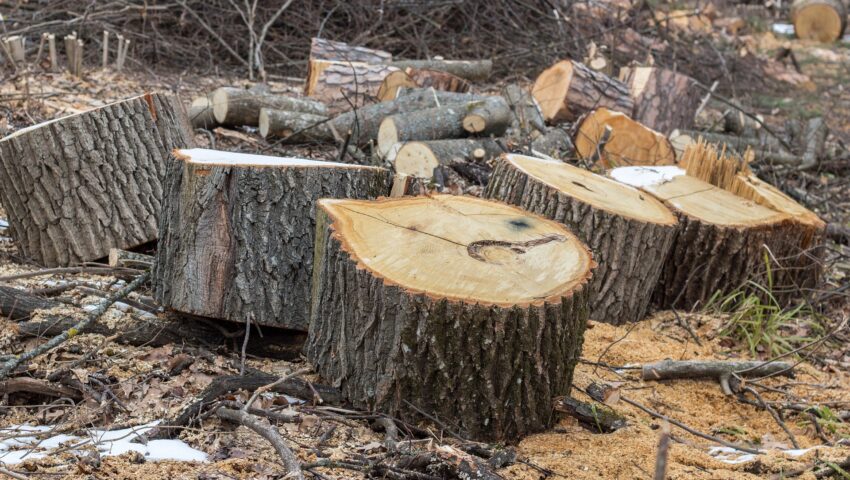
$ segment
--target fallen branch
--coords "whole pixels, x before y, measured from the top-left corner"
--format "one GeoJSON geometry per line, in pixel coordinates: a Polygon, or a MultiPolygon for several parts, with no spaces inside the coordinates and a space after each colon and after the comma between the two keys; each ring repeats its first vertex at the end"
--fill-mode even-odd
{"type": "Polygon", "coordinates": [[[24,290],[12,287],[0,286],[0,315],[9,320],[14,321],[28,320],[35,311],[51,309],[61,305],[60,303],[34,295],[24,290]]]}
{"type": "Polygon", "coordinates": [[[732,393],[728,383],[730,376],[755,377],[782,374],[790,376],[793,371],[793,366],[785,362],[741,361],[702,361],[698,360],[680,361],[667,360],[644,365],[641,371],[641,380],[689,379],[712,378],[718,380],[727,395],[732,393]]]}
{"type": "Polygon", "coordinates": [[[38,379],[27,377],[16,378],[0,381],[0,395],[22,392],[32,393],[37,394],[54,397],[66,397],[74,400],[78,400],[82,398],[81,392],[65,386],[57,385],[38,379]]]}
{"type": "Polygon", "coordinates": [[[286,444],[283,438],[274,426],[262,421],[257,417],[242,410],[229,409],[224,407],[220,407],[216,410],[216,414],[219,418],[242,425],[252,430],[271,443],[280,457],[288,473],[285,478],[303,480],[304,477],[301,471],[301,465],[297,458],[292,451],[286,444]]]}

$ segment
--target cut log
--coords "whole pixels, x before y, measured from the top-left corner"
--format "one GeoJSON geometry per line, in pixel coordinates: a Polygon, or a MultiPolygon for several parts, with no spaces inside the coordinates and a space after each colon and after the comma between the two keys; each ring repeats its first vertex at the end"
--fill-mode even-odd
{"type": "Polygon", "coordinates": [[[628,87],[635,102],[634,119],[650,128],[666,135],[677,129],[693,129],[695,115],[701,101],[702,92],[691,77],[674,71],[655,67],[625,67],[620,70],[620,78],[628,87]]]}
{"type": "Polygon", "coordinates": [[[688,175],[693,176],[748,200],[791,216],[795,230],[792,236],[798,240],[787,244],[789,251],[772,251],[774,259],[780,264],[773,266],[775,276],[772,283],[777,295],[783,291],[793,294],[799,295],[801,290],[812,290],[819,286],[823,272],[825,235],[826,223],[818,215],[801,205],[778,189],[758,178],[749,168],[753,155],[751,150],[740,159],[719,151],[714,146],[699,142],[687,147],[680,162],[681,167],[685,169],[688,175]]]}
{"type": "Polygon", "coordinates": [[[473,133],[492,135],[499,135],[505,132],[510,120],[510,112],[504,99],[500,97],[488,97],[483,100],[457,104],[450,104],[440,107],[425,109],[386,117],[381,123],[378,131],[377,152],[382,157],[388,156],[391,148],[398,143],[415,140],[420,141],[461,138],[473,133]]]}
{"type": "Polygon", "coordinates": [[[292,142],[315,141],[332,141],[334,137],[327,117],[299,112],[277,110],[262,108],[260,112],[259,123],[259,132],[263,138],[278,137],[292,142]]]}
{"type": "Polygon", "coordinates": [[[262,108],[300,112],[328,117],[328,108],[322,103],[307,99],[269,93],[266,89],[262,88],[243,89],[230,87],[224,87],[214,91],[212,95],[213,108],[215,120],[221,125],[234,127],[249,126],[258,126],[260,112],[262,108]]]}
{"type": "Polygon", "coordinates": [[[462,196],[438,195],[429,197],[406,197],[375,201],[323,200],[319,202],[311,325],[305,352],[319,374],[339,387],[355,406],[419,420],[423,411],[458,429],[459,434],[476,439],[512,442],[524,435],[552,426],[552,397],[568,393],[586,322],[589,274],[594,265],[587,248],[562,225],[500,203],[462,196]]]}
{"type": "Polygon", "coordinates": [[[546,132],[545,120],[538,104],[529,90],[524,89],[517,84],[509,84],[502,91],[502,95],[508,103],[513,113],[512,118],[511,132],[507,136],[523,139],[532,135],[535,131],[546,132]]]}
{"type": "Polygon", "coordinates": [[[675,152],[669,140],[663,135],[633,120],[626,115],[603,108],[598,108],[583,118],[575,138],[576,151],[581,158],[598,158],[597,164],[604,168],[611,168],[630,165],[671,165],[675,163],[675,152]],[[605,133],[606,128],[610,128],[610,136],[600,149],[600,143],[605,133]]]}
{"type": "Polygon", "coordinates": [[[390,62],[393,56],[388,52],[380,50],[357,46],[353,46],[343,42],[329,40],[314,37],[311,41],[310,59],[319,60],[372,63],[377,64],[390,62]]]}
{"type": "Polygon", "coordinates": [[[404,143],[392,149],[387,158],[394,166],[396,172],[407,174],[419,178],[429,179],[433,177],[435,170],[441,167],[458,168],[471,172],[479,172],[479,183],[484,184],[491,169],[485,165],[487,161],[497,157],[505,151],[498,141],[491,139],[451,139],[453,140],[417,141],[404,143]]]}
{"type": "Polygon", "coordinates": [[[377,98],[382,102],[396,99],[400,88],[418,88],[419,86],[405,71],[397,70],[386,75],[377,94],[377,98]]]}
{"type": "Polygon", "coordinates": [[[0,315],[7,320],[16,322],[29,319],[32,314],[38,310],[48,310],[63,305],[61,303],[34,295],[24,290],[18,288],[5,286],[0,286],[0,315]]]}
{"type": "Polygon", "coordinates": [[[135,268],[144,270],[152,267],[154,261],[154,257],[150,255],[113,248],[110,250],[108,258],[108,266],[115,268],[135,268]]]}
{"type": "Polygon", "coordinates": [[[356,62],[343,62],[311,59],[305,86],[304,94],[309,97],[318,99],[327,104],[337,104],[341,109],[345,105],[362,105],[376,98],[386,76],[392,72],[400,70],[396,67],[385,64],[372,64],[356,62]]]}
{"type": "Polygon", "coordinates": [[[483,82],[489,77],[492,71],[492,60],[450,60],[435,59],[431,60],[394,60],[390,64],[403,70],[409,68],[420,70],[434,70],[448,73],[471,82],[483,82]]]}
{"type": "Polygon", "coordinates": [[[432,88],[436,90],[465,93],[470,90],[470,84],[461,78],[446,72],[435,70],[407,68],[403,71],[392,72],[386,76],[378,92],[378,100],[385,101],[395,99],[399,88],[432,88]]]}
{"type": "Polygon", "coordinates": [[[631,115],[634,109],[634,104],[627,86],[620,81],[594,71],[577,61],[565,60],[554,65],[540,74],[537,78],[532,89],[532,94],[539,105],[545,119],[550,123],[567,122],[574,122],[582,115],[600,107],[631,115]]]}
{"type": "Polygon", "coordinates": [[[749,280],[767,286],[765,266],[766,248],[772,251],[786,251],[786,243],[794,241],[791,216],[751,202],[696,178],[686,175],[684,170],[671,166],[655,167],[623,167],[612,170],[610,174],[615,180],[640,188],[666,203],[679,217],[679,232],[670,255],[665,263],[659,283],[653,295],[655,301],[663,308],[680,308],[691,309],[706,302],[714,293],[724,294],[745,287],[749,280]]]}
{"type": "Polygon", "coordinates": [[[44,266],[65,266],[99,259],[107,256],[111,248],[127,249],[156,239],[162,189],[161,185],[168,151],[193,144],[185,109],[175,97],[159,94],[147,94],[85,112],[64,117],[20,130],[0,141],[0,198],[9,218],[17,245],[23,255],[44,266]]]}
{"type": "Polygon", "coordinates": [[[168,167],[168,178],[165,186],[161,232],[153,278],[155,299],[162,305],[181,312],[226,320],[302,330],[307,328],[313,240],[315,203],[318,198],[373,198],[388,194],[391,177],[385,169],[357,165],[242,154],[199,149],[175,151],[168,167]]]}
{"type": "Polygon", "coordinates": [[[189,113],[189,120],[193,128],[211,129],[218,125],[215,119],[214,113],[213,104],[210,98],[205,96],[206,97],[199,97],[193,100],[190,106],[189,113]]]}
{"type": "Polygon", "coordinates": [[[780,374],[791,375],[793,370],[793,365],[787,362],[775,361],[770,362],[760,361],[706,361],[700,360],[674,361],[670,359],[643,365],[641,369],[641,379],[646,380],[689,379],[711,378],[716,379],[734,374],[745,378],[772,376],[780,374]]]}
{"type": "Polygon", "coordinates": [[[631,187],[562,162],[554,162],[526,156],[506,154],[501,158],[489,180],[484,196],[507,202],[564,224],[590,247],[599,266],[590,285],[593,295],[590,306],[590,318],[608,323],[620,324],[642,320],[651,299],[649,293],[657,283],[665,260],[672,248],[678,225],[677,217],[658,200],[631,187]]]}
{"type": "Polygon", "coordinates": [[[845,30],[848,12],[842,0],[794,0],[791,7],[791,20],[794,25],[797,38],[822,42],[834,42],[841,38],[845,30]]]}
{"type": "Polygon", "coordinates": [[[575,158],[576,154],[575,148],[570,135],[567,131],[560,127],[550,127],[545,134],[538,135],[531,143],[532,155],[536,156],[542,154],[552,158],[562,160],[575,158]]]}

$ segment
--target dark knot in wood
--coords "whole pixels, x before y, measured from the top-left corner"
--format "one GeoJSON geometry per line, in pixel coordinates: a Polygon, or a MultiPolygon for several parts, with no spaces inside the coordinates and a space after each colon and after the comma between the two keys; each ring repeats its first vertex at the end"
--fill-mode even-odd
{"type": "Polygon", "coordinates": [[[494,240],[481,240],[470,243],[467,247],[468,254],[473,258],[482,262],[497,263],[483,255],[484,249],[491,247],[504,248],[518,254],[523,254],[533,247],[553,242],[553,241],[562,242],[566,241],[566,237],[559,234],[550,234],[537,239],[521,242],[517,242],[494,240]]]}

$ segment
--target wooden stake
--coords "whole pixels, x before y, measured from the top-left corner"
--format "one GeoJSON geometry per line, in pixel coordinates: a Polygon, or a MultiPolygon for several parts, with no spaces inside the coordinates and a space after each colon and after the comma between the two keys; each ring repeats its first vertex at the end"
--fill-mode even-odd
{"type": "Polygon", "coordinates": [[[79,77],[82,75],[82,63],[84,44],[83,40],[77,40],[75,50],[74,48],[75,59],[74,74],[79,77]]]}
{"type": "Polygon", "coordinates": [[[50,67],[51,71],[56,71],[57,67],[57,56],[55,38],[55,34],[48,34],[48,45],[50,60],[50,67]]]}
{"type": "Polygon", "coordinates": [[[6,39],[7,47],[14,62],[20,64],[25,63],[25,59],[24,38],[20,36],[11,36],[6,39]]]}
{"type": "Polygon", "coordinates": [[[108,64],[108,46],[109,32],[105,30],[103,32],[103,42],[102,65],[102,69],[106,71],[108,64]]]}
{"type": "Polygon", "coordinates": [[[116,70],[120,70],[121,62],[121,58],[122,48],[124,37],[120,34],[116,34],[117,36],[116,54],[115,61],[115,66],[116,70]]]}

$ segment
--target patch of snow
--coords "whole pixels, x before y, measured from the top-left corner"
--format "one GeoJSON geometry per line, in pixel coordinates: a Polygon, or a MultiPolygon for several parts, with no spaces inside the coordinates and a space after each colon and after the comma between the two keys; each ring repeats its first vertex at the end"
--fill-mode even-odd
{"type": "Polygon", "coordinates": [[[118,430],[90,430],[86,438],[61,434],[39,440],[37,434],[51,431],[52,427],[23,425],[0,429],[0,436],[16,436],[18,437],[0,441],[0,462],[8,464],[16,464],[28,459],[38,459],[51,454],[49,450],[67,444],[83,446],[93,444],[101,455],[106,456],[120,455],[134,450],[150,461],[169,460],[203,462],[207,461],[207,454],[191,447],[181,440],[153,440],[143,444],[134,442],[160,422],[156,421],[140,426],[118,430]],[[17,436],[29,433],[34,434],[17,436]]]}
{"type": "Polygon", "coordinates": [[[632,167],[622,167],[611,170],[610,175],[616,181],[638,188],[663,184],[670,181],[676,177],[687,173],[682,169],[675,166],[654,166],[650,167],[644,166],[634,166],[632,167]]]}
{"type": "Polygon", "coordinates": [[[775,34],[793,36],[795,33],[794,25],[785,23],[776,23],[772,25],[772,30],[775,34]]]}
{"type": "MultiPolygon", "coordinates": [[[[729,464],[739,464],[756,460],[757,455],[746,453],[730,447],[722,446],[716,447],[712,447],[708,450],[708,454],[721,462],[729,464]]],[[[785,455],[792,457],[799,457],[820,447],[816,446],[803,449],[796,449],[778,450],[785,455]]]]}

